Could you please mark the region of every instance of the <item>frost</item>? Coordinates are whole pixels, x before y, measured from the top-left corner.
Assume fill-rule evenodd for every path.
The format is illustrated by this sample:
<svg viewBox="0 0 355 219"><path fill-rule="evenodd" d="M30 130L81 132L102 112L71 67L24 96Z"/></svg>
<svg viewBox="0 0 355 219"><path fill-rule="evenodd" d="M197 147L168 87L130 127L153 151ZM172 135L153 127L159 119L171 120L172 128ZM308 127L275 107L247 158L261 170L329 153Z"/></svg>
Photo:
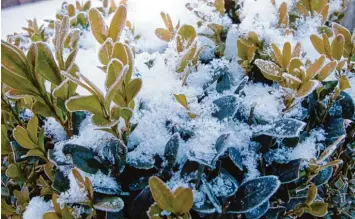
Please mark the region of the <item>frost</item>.
<svg viewBox="0 0 355 219"><path fill-rule="evenodd" d="M47 201L44 201L43 197L37 196L35 197L33 197L28 204L24 213L23 214L23 218L25 219L29 219L42 218L43 214L51 210L52 210L51 201L45 202Z"/></svg>

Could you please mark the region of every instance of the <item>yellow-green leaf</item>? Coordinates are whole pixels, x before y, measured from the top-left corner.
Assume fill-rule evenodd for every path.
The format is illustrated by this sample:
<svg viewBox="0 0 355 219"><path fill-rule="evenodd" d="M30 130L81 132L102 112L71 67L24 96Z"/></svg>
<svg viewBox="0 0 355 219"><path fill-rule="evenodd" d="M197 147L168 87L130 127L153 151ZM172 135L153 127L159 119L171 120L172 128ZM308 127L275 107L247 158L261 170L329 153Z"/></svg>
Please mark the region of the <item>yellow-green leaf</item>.
<svg viewBox="0 0 355 219"><path fill-rule="evenodd" d="M310 80L314 78L320 71L322 66L325 61L325 56L323 55L321 56L316 60L307 68L306 75L307 73L305 80Z"/></svg>
<svg viewBox="0 0 355 219"><path fill-rule="evenodd" d="M124 66L122 62L119 59L113 58L108 65L107 71L107 75L106 79L105 84L106 89L109 89L116 80L117 78L121 72Z"/></svg>
<svg viewBox="0 0 355 219"><path fill-rule="evenodd" d="M282 52L283 58L283 68L286 69L291 59L291 44L288 42L286 42L283 47L283 54Z"/></svg>
<svg viewBox="0 0 355 219"><path fill-rule="evenodd" d="M162 28L157 28L155 31L155 35L162 40L168 42L172 40L173 36L173 35L169 30Z"/></svg>
<svg viewBox="0 0 355 219"><path fill-rule="evenodd" d="M280 82L282 78L281 77L282 72L283 72L281 68L274 63L270 61L259 59L258 59L254 61L254 62L262 72L265 78L278 82Z"/></svg>
<svg viewBox="0 0 355 219"><path fill-rule="evenodd" d="M101 44L106 40L108 33L107 27L103 18L99 10L95 8L91 8L89 11L88 16L89 14L89 19L91 30L91 31L98 42Z"/></svg>
<svg viewBox="0 0 355 219"><path fill-rule="evenodd" d="M150 207L148 211L148 214L150 219L162 219L161 212L163 211L159 206L158 204L154 204L151 206Z"/></svg>
<svg viewBox="0 0 355 219"><path fill-rule="evenodd" d="M176 193L174 193L174 198L172 204L172 206L174 210L174 212L179 213L187 213L189 212L193 205L193 194L191 189L189 188L183 188L185 189L181 189Z"/></svg>
<svg viewBox="0 0 355 219"><path fill-rule="evenodd" d="M23 77L28 78L29 74L26 63L26 60L22 51L19 51L14 48L16 46L10 45L6 42L2 40L1 41L1 65L5 67L11 71L22 76Z"/></svg>
<svg viewBox="0 0 355 219"><path fill-rule="evenodd" d="M26 130L20 126L17 126L13 131L13 135L15 139L20 145L22 147L28 149L33 149L38 147L30 138Z"/></svg>
<svg viewBox="0 0 355 219"><path fill-rule="evenodd" d="M38 120L37 116L33 116L29 121L26 128L27 132L29 136L32 141L33 142L37 143L38 141L38 137L37 133L38 127Z"/></svg>
<svg viewBox="0 0 355 219"><path fill-rule="evenodd" d="M318 52L318 53L323 54L325 54L325 51L323 41L321 38L315 35L311 35L310 38L311 41L314 47Z"/></svg>
<svg viewBox="0 0 355 219"><path fill-rule="evenodd" d="M273 50L273 54L277 62L281 67L285 69L287 67L283 65L283 58L282 54L280 50L276 45L277 44L272 43L271 46ZM238 48L239 50L239 45Z"/></svg>
<svg viewBox="0 0 355 219"><path fill-rule="evenodd" d="M312 93L313 90L317 88L320 84L320 82L315 80L310 80L308 81L303 83L300 88L297 92L296 97L300 98L305 97Z"/></svg>
<svg viewBox="0 0 355 219"><path fill-rule="evenodd" d="M99 50L99 58L100 62L104 65L107 65L109 62L112 56L113 46L113 42L111 38L107 38L103 44L101 46Z"/></svg>
<svg viewBox="0 0 355 219"><path fill-rule="evenodd" d="M323 67L318 75L318 80L322 81L326 79L330 74L331 73L334 71L337 65L337 61L334 61L330 62Z"/></svg>
<svg viewBox="0 0 355 219"><path fill-rule="evenodd" d="M224 9L225 11L224 4L224 0L215 0L214 2L214 6L216 9L220 14L221 15L223 16L224 14Z"/></svg>
<svg viewBox="0 0 355 219"><path fill-rule="evenodd" d="M196 52L197 47L197 43L195 40L194 43L189 47L187 52L184 54L179 63L176 72L180 73L184 71L186 67L191 65Z"/></svg>
<svg viewBox="0 0 355 219"><path fill-rule="evenodd" d="M114 42L119 41L120 37L121 34L125 26L127 14L127 9L125 5L123 4L121 4L116 11L111 21L108 33L108 37L111 37Z"/></svg>
<svg viewBox="0 0 355 219"><path fill-rule="evenodd" d="M327 58L332 60L332 52L331 45L329 41L329 38L326 33L323 33L322 36L324 48L325 53L327 57Z"/></svg>
<svg viewBox="0 0 355 219"><path fill-rule="evenodd" d="M21 178L22 174L20 170L16 164L12 163L8 166L8 167L5 173L7 177L8 176L10 178L14 179Z"/></svg>
<svg viewBox="0 0 355 219"><path fill-rule="evenodd" d="M351 88L351 85L347 77L345 76L347 75L342 75L339 79L339 87L341 91L343 91L349 88Z"/></svg>
<svg viewBox="0 0 355 219"><path fill-rule="evenodd" d="M77 111L86 111L90 112L94 114L101 115L103 114L102 107L99 100L98 100L97 96L93 95L88 95L90 96L74 96L67 100L65 104L67 109L72 112Z"/></svg>
<svg viewBox="0 0 355 219"><path fill-rule="evenodd" d="M186 97L184 94L174 94L175 97L178 102L186 109L188 109L188 105Z"/></svg>
<svg viewBox="0 0 355 219"><path fill-rule="evenodd" d="M139 78L135 78L127 85L126 90L126 95L128 104L131 100L135 99L134 98L139 92L142 86L142 80Z"/></svg>
<svg viewBox="0 0 355 219"><path fill-rule="evenodd" d="M343 55L344 49L345 40L343 35L337 35L334 40L333 40L331 45L332 55L335 60L339 60L341 59Z"/></svg>
<svg viewBox="0 0 355 219"><path fill-rule="evenodd" d="M174 210L172 206L172 204L174 197L172 193L162 180L155 176L151 176L149 180L150 191L151 191L153 198L160 208L169 212L173 212Z"/></svg>
<svg viewBox="0 0 355 219"><path fill-rule="evenodd" d="M315 184L311 184L309 188L308 187L307 197L305 202L307 205L311 205L315 199L318 191L316 186Z"/></svg>
<svg viewBox="0 0 355 219"><path fill-rule="evenodd" d="M47 45L42 42L38 42L36 43L37 47L37 59L36 72L38 73L44 78L52 83L56 85L60 84L62 80L59 67L58 67L51 51Z"/></svg>
<svg viewBox="0 0 355 219"><path fill-rule="evenodd" d="M289 17L287 8L287 4L288 3L284 2L280 5L278 12L279 16L278 27L284 27L282 28L288 27L289 21Z"/></svg>
<svg viewBox="0 0 355 219"><path fill-rule="evenodd" d="M328 211L328 204L323 202L315 202L310 206L311 210L309 211L308 212L312 215L318 217L322 217L326 215Z"/></svg>
<svg viewBox="0 0 355 219"><path fill-rule="evenodd" d="M178 51L179 53L183 51L185 49L190 47L190 46L194 41L196 37L196 31L194 27L190 25L184 25L182 26L181 26L177 33L179 37L177 40L178 45Z"/></svg>

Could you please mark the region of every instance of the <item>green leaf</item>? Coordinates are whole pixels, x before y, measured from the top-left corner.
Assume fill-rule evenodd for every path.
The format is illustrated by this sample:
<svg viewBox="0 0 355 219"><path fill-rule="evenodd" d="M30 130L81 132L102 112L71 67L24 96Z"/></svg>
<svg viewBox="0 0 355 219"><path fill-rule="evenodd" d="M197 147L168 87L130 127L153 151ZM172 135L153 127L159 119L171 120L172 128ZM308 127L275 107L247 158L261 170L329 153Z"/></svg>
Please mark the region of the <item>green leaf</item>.
<svg viewBox="0 0 355 219"><path fill-rule="evenodd" d="M54 212L47 212L43 215L43 219L62 219Z"/></svg>
<svg viewBox="0 0 355 219"><path fill-rule="evenodd" d="M35 101L32 105L31 111L32 110L34 114L38 114L45 117L51 117L55 118L56 117L55 113L51 111L51 110L47 105L40 101Z"/></svg>
<svg viewBox="0 0 355 219"><path fill-rule="evenodd" d="M101 44L106 40L108 33L107 27L103 18L101 14L98 9L94 8L91 8L89 11L88 16L89 14L89 19L91 31L98 42Z"/></svg>
<svg viewBox="0 0 355 219"><path fill-rule="evenodd" d="M98 210L109 212L118 212L122 210L124 206L124 204L123 200L119 197L106 197L96 201L93 205L93 207Z"/></svg>
<svg viewBox="0 0 355 219"><path fill-rule="evenodd" d="M65 104L67 109L72 112L77 111L87 111L97 115L103 115L102 107L100 102L97 97L98 96L92 95L88 95L90 96L74 96L67 100Z"/></svg>
<svg viewBox="0 0 355 219"><path fill-rule="evenodd" d="M17 179L22 177L22 175L21 171L18 167L17 165L12 163L12 164L9 165L5 173L6 175L7 176L12 179Z"/></svg>
<svg viewBox="0 0 355 219"><path fill-rule="evenodd" d="M27 128L26 129L29 136L32 141L32 142L36 142L37 144L38 140L37 132L38 128L38 120L37 116L33 116L29 121L27 125Z"/></svg>
<svg viewBox="0 0 355 219"><path fill-rule="evenodd" d="M172 40L173 36L173 35L169 30L162 28L157 28L155 31L155 35L162 40L168 42L171 40Z"/></svg>
<svg viewBox="0 0 355 219"><path fill-rule="evenodd" d="M104 65L107 65L109 62L112 56L113 48L113 42L111 38L107 38L103 44L101 46L99 50L99 58L100 62Z"/></svg>
<svg viewBox="0 0 355 219"><path fill-rule="evenodd" d="M186 97L184 94L174 94L174 95L176 99L184 108L188 110L189 109Z"/></svg>
<svg viewBox="0 0 355 219"><path fill-rule="evenodd" d="M12 152L12 151L9 139L8 139L6 126L3 123L1 126L1 155L6 155Z"/></svg>
<svg viewBox="0 0 355 219"><path fill-rule="evenodd" d="M124 4L120 4L120 5L116 11L111 21L108 33L108 37L111 37L114 42L119 41L120 37L120 33L121 34L125 26L127 14L127 9L125 5Z"/></svg>
<svg viewBox="0 0 355 219"><path fill-rule="evenodd" d="M162 180L155 176L151 176L149 180L150 191L151 191L153 198L157 204L158 204L161 209L171 212L175 212L174 211L172 204L174 197L172 193Z"/></svg>
<svg viewBox="0 0 355 219"><path fill-rule="evenodd" d="M106 79L105 84L106 89L109 89L116 80L121 72L124 66L122 62L118 59L117 58L113 58L108 65L107 70L107 75Z"/></svg>
<svg viewBox="0 0 355 219"><path fill-rule="evenodd" d="M314 201L317 195L318 190L317 189L316 185L315 184L311 184L309 188L308 187L307 197L305 202L307 205L311 205Z"/></svg>
<svg viewBox="0 0 355 219"><path fill-rule="evenodd" d="M30 74L28 71L26 59L22 51L19 49L13 48L16 47L2 40L1 41L1 65L5 67L11 71L23 77L28 78Z"/></svg>
<svg viewBox="0 0 355 219"><path fill-rule="evenodd" d="M39 157L45 160L45 161L47 160L46 156L43 151L37 148L29 150L25 156L26 157Z"/></svg>
<svg viewBox="0 0 355 219"><path fill-rule="evenodd" d="M174 193L174 197L172 202L172 206L174 210L174 212L179 213L188 213L192 207L193 205L193 196L192 189L188 188L184 188L180 189L178 188Z"/></svg>
<svg viewBox="0 0 355 219"><path fill-rule="evenodd" d="M108 110L110 107L110 105L116 94L117 94L121 87L124 80L126 74L128 70L128 66L124 66L121 71L116 74L118 74L116 78L113 79L115 79L114 83L111 84L106 94L105 99L105 106ZM110 72L108 73L112 75L111 76L116 73L110 73Z"/></svg>
<svg viewBox="0 0 355 219"><path fill-rule="evenodd" d="M311 210L306 210L312 215L318 217L322 217L326 215L328 211L328 204L323 202L314 202L310 207Z"/></svg>
<svg viewBox="0 0 355 219"><path fill-rule="evenodd" d="M343 35L337 35L334 40L333 40L331 45L332 51L332 55L334 59L339 60L342 58L344 50L345 39Z"/></svg>
<svg viewBox="0 0 355 219"><path fill-rule="evenodd" d="M309 80L301 85L301 86L297 92L296 97L298 98L302 98L307 96L313 92L320 84L320 82L316 80Z"/></svg>
<svg viewBox="0 0 355 219"><path fill-rule="evenodd" d="M212 113L212 116L217 118L220 120L222 120L226 118L231 117L233 116L236 110L236 97L232 95L226 95L228 96L224 96L218 99L213 101L213 102L218 108L216 112Z"/></svg>
<svg viewBox="0 0 355 219"><path fill-rule="evenodd" d="M30 138L26 130L20 126L17 126L13 131L13 135L15 139L21 146L22 147L28 149L33 149L38 147Z"/></svg>
<svg viewBox="0 0 355 219"><path fill-rule="evenodd" d="M36 72L38 73L44 78L52 83L56 85L60 84L62 80L60 72L60 70L57 65L52 53L48 46L44 43L42 42L38 42L36 43L37 49L37 58Z"/></svg>
<svg viewBox="0 0 355 219"><path fill-rule="evenodd" d="M178 31L177 35L179 36L177 39L178 49L177 47L178 52L182 52L185 48L189 48L192 44L194 41L196 37L196 31L194 27L190 25L182 25Z"/></svg>
<svg viewBox="0 0 355 219"><path fill-rule="evenodd" d="M178 133L177 133L173 135L166 144L165 146L164 155L165 159L167 162L167 164L166 165L171 168L172 167L174 166L176 160L179 147L179 140L180 138Z"/></svg>
<svg viewBox="0 0 355 219"><path fill-rule="evenodd" d="M142 86L142 80L139 78L135 78L127 85L126 89L126 93L127 101L128 103L135 98L135 97L139 92Z"/></svg>
<svg viewBox="0 0 355 219"><path fill-rule="evenodd" d="M38 96L38 94L39 94L37 90L28 79L19 75L14 72L10 71L10 70L3 66L1 68L1 81L8 86L16 90L21 91L25 94L27 95Z"/></svg>

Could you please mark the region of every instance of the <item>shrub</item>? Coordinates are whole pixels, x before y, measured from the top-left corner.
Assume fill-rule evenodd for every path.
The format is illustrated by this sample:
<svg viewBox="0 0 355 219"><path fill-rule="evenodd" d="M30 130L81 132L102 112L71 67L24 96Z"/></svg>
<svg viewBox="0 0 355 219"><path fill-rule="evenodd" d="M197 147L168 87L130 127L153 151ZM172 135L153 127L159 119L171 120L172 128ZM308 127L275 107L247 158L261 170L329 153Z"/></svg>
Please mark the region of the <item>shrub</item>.
<svg viewBox="0 0 355 219"><path fill-rule="evenodd" d="M133 21L127 20L130 2L122 1L118 4L104 0L101 7L94 7L90 1L73 4L63 3L54 20L47 20L48 26L39 26L36 19L29 20L24 34L16 33L1 41L1 85L2 115L1 123L2 187L2 216L11 218L136 218L355 218L354 191L355 109L353 92L349 91L354 81L355 65L355 34L339 24L345 9L337 6L342 1L314 0L298 0L288 4L283 1L236 1L228 0L194 1L185 5L194 23L173 22L168 12L160 12L165 28L159 27L150 31L164 44L160 51L149 54L142 47L140 40L146 34L137 32ZM92 64L86 47L88 36L93 36L97 62ZM99 87L97 77L87 77L95 64L105 83ZM41 216L34 216L37 205L43 205ZM259 3L262 9L253 7Z"/></svg>

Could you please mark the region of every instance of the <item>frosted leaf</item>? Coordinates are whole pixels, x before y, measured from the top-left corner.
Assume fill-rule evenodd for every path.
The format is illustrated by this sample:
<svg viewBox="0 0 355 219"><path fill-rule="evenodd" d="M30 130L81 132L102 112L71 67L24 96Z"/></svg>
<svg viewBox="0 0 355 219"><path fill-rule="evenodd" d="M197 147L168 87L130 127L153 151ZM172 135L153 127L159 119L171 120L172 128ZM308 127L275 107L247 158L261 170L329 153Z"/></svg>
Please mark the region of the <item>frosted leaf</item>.
<svg viewBox="0 0 355 219"><path fill-rule="evenodd" d="M207 179L202 178L202 187L204 192L205 192L213 206L214 206L217 212L220 213L222 212L222 207L219 201L214 194L212 190L210 185L209 184L206 180Z"/></svg>
<svg viewBox="0 0 355 219"><path fill-rule="evenodd" d="M300 170L303 159L295 159L297 160L292 160L287 163L283 164L277 163L273 163L271 167L270 167L272 170L272 174L278 176L280 181L283 183L289 183L294 181L298 179L300 175Z"/></svg>
<svg viewBox="0 0 355 219"><path fill-rule="evenodd" d="M193 206L193 210L203 214L211 214L215 212L216 212L216 211L215 207L211 204L207 202L204 202L206 203L202 203L204 204L200 206Z"/></svg>
<svg viewBox="0 0 355 219"><path fill-rule="evenodd" d="M241 154L240 153L238 149L234 148L233 149L232 147L228 149L228 153L231 160L236 166L237 167L242 171L243 171L242 160Z"/></svg>
<svg viewBox="0 0 355 219"><path fill-rule="evenodd" d="M289 118L285 118L277 121L273 124L272 123L272 128L266 130L256 134L257 136L260 135L265 135L274 137L279 138L289 138L298 137L300 133L306 125L307 124L303 122L298 120Z"/></svg>
<svg viewBox="0 0 355 219"><path fill-rule="evenodd" d="M222 120L228 117L234 116L233 115L236 109L236 97L231 95L227 95L229 96L225 96L214 101L213 102L218 108L218 110L216 112L212 113L212 115L220 120Z"/></svg>
<svg viewBox="0 0 355 219"><path fill-rule="evenodd" d="M320 171L317 175L317 176L312 179L313 183L317 186L320 186L328 182L328 181L332 175L333 171L333 167L331 166L329 167L324 169Z"/></svg>
<svg viewBox="0 0 355 219"><path fill-rule="evenodd" d="M234 195L237 190L239 185L238 183L231 174L228 173L225 169L221 169L220 172L220 174L209 183L215 196L218 197L223 197L221 198L229 197L233 195Z"/></svg>
<svg viewBox="0 0 355 219"><path fill-rule="evenodd" d="M276 176L264 176L247 181L241 184L236 194L228 207L228 211L232 213L243 213L248 212L260 206L272 196L278 189L281 183Z"/></svg>
<svg viewBox="0 0 355 219"><path fill-rule="evenodd" d="M124 206L124 203L121 198L117 197L106 197L94 203L93 206L96 209L108 212L118 212L122 210Z"/></svg>
<svg viewBox="0 0 355 219"><path fill-rule="evenodd" d="M266 213L269 208L270 204L269 205L269 201L267 201L260 206L245 214L248 219L257 219L261 217Z"/></svg>

